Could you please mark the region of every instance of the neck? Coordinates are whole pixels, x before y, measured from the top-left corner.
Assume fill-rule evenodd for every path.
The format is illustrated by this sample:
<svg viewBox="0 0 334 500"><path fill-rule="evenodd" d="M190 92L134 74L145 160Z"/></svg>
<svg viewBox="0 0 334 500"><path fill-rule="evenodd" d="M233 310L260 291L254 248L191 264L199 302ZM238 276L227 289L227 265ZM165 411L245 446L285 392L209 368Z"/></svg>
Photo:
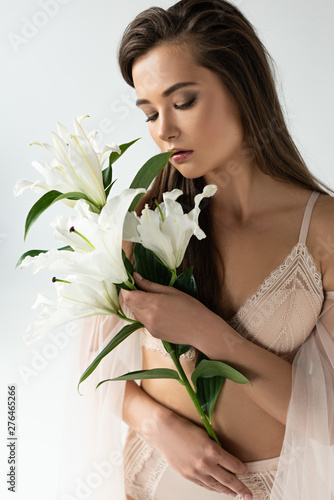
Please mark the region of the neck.
<svg viewBox="0 0 334 500"><path fill-rule="evenodd" d="M213 214L219 215L224 214L225 223L238 224L244 224L257 214L269 207L281 196L282 182L275 179L268 175L263 173L255 164L231 162L230 168L222 169L218 172L211 172L204 177L207 184L216 184L218 188L217 192L212 200L212 205Z"/></svg>

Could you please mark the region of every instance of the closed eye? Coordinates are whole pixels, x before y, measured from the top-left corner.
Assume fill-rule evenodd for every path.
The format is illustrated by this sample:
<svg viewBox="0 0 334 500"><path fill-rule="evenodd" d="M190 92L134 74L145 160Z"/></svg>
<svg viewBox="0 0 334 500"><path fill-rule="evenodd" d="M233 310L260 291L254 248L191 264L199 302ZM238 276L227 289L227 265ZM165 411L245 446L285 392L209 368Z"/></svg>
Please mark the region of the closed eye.
<svg viewBox="0 0 334 500"><path fill-rule="evenodd" d="M186 103L182 105L175 105L175 109L184 110L189 108L193 105L197 98L195 97ZM158 115L157 112L156 114L149 117L144 121L148 122L151 121L155 121Z"/></svg>

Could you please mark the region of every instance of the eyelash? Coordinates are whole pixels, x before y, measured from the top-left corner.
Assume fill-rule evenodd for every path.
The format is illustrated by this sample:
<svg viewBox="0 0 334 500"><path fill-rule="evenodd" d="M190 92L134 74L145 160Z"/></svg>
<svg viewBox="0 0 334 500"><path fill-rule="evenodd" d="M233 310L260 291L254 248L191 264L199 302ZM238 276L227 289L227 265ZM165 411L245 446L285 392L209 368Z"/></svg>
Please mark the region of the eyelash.
<svg viewBox="0 0 334 500"><path fill-rule="evenodd" d="M176 109L180 109L182 110L190 108L192 104L196 101L197 98L195 97L191 99L191 100L184 104L179 106L175 105ZM146 122L155 121L157 117L157 114L156 114L149 117L145 120Z"/></svg>

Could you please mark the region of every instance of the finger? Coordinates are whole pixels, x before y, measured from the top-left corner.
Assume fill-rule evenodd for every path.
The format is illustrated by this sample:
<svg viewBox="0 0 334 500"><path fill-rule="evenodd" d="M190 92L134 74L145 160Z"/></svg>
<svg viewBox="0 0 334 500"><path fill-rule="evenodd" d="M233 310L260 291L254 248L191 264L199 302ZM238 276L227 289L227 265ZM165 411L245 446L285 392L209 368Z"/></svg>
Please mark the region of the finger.
<svg viewBox="0 0 334 500"><path fill-rule="evenodd" d="M149 292L152 293L173 293L175 290L171 287L170 287L153 282L146 279L136 272L134 272L133 276L135 280L136 285L143 291Z"/></svg>
<svg viewBox="0 0 334 500"><path fill-rule="evenodd" d="M237 458L225 450L224 450L220 447L218 447L214 449L216 449L220 455L217 461L217 464L228 471L238 474L247 474L248 470L247 466L241 461Z"/></svg>
<svg viewBox="0 0 334 500"><path fill-rule="evenodd" d="M229 472L225 469L219 465L217 465L212 474L212 478L234 493L238 494L244 497L249 494L252 499L252 493L239 479L235 477ZM210 485L210 481L208 484Z"/></svg>
<svg viewBox="0 0 334 500"><path fill-rule="evenodd" d="M120 296L121 294L122 301L126 304L128 308L134 312L138 310L139 309L146 308L147 306L147 298L145 301L145 292L137 290L133 290L129 291L130 290L121 289Z"/></svg>
<svg viewBox="0 0 334 500"><path fill-rule="evenodd" d="M193 477L187 477L187 479L188 479L199 486L200 486L208 490L216 492L218 490L214 488L209 486L209 485L202 481L197 478Z"/></svg>
<svg viewBox="0 0 334 500"><path fill-rule="evenodd" d="M207 476L203 476L203 480L202 481L197 478L187 478L189 479L193 482L211 491L213 491L226 494L230 496L234 497L238 494L233 490L226 486L222 484L214 478L212 476L206 475Z"/></svg>

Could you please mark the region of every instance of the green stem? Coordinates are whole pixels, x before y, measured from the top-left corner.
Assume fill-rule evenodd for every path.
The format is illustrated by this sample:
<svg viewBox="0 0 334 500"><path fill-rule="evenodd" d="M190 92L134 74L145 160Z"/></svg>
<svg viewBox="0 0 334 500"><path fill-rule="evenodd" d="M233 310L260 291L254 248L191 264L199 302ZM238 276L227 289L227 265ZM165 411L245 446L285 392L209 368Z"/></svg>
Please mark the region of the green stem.
<svg viewBox="0 0 334 500"><path fill-rule="evenodd" d="M168 342L164 341L165 344L168 345L168 351L179 373L181 380L194 404L195 407L204 425L206 430L209 435L217 444L221 445L211 425L203 411L200 405L195 392L191 386L185 373L180 362L171 346Z"/></svg>
<svg viewBox="0 0 334 500"><path fill-rule="evenodd" d="M128 280L129 281L124 282L124 284L130 288L132 290L137 290L136 286L132 282Z"/></svg>
<svg viewBox="0 0 334 500"><path fill-rule="evenodd" d="M170 282L168 286L173 286L174 283L177 279L177 275L176 270L169 269L169 270L172 274Z"/></svg>
<svg viewBox="0 0 334 500"><path fill-rule="evenodd" d="M155 197L154 202L158 208L158 210L159 210L162 221L163 222L165 221L161 208L156 198Z"/></svg>
<svg viewBox="0 0 334 500"><path fill-rule="evenodd" d="M163 340L162 342L171 358L179 374L180 378L180 383L185 386L186 389L207 432L210 438L216 442L220 446L222 446L209 420L205 414L198 400L196 393L193 389L184 371L177 355L172 347L172 344L168 342ZM176 281L177 277L176 269L173 270L169 269L171 271L172 275L169 286L173 286L174 282ZM229 471L233 476L238 477L235 473Z"/></svg>
<svg viewBox="0 0 334 500"><path fill-rule="evenodd" d="M212 427L209 421L203 411L198 401L197 396L195 392L191 386L179 360L176 355L174 350L169 342L163 340L163 343L167 346L168 352L172 359L179 373L182 383L185 387L192 400L197 411L202 421L209 436L220 446L222 446ZM235 477L238 477L234 472L228 471Z"/></svg>
<svg viewBox="0 0 334 500"><path fill-rule="evenodd" d="M119 312L115 315L121 319L131 323L138 323L138 321L136 320L131 319L125 316L124 313L122 314Z"/></svg>

